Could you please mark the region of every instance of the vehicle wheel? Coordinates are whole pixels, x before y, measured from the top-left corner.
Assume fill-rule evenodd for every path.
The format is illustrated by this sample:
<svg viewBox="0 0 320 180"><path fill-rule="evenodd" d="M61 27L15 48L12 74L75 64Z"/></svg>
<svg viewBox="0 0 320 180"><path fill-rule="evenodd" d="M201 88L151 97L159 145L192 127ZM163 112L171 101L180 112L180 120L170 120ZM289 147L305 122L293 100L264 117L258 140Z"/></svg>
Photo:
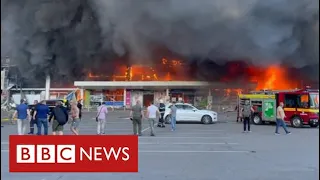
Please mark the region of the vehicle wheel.
<svg viewBox="0 0 320 180"><path fill-rule="evenodd" d="M261 125L263 123L262 118L258 115L254 115L253 119L253 123L256 125Z"/></svg>
<svg viewBox="0 0 320 180"><path fill-rule="evenodd" d="M310 127L315 128L317 128L319 124L317 123L315 124L310 124Z"/></svg>
<svg viewBox="0 0 320 180"><path fill-rule="evenodd" d="M301 119L302 118L295 116L297 117L293 117L291 120L291 123L292 127L297 128L299 128L303 127L303 123Z"/></svg>
<svg viewBox="0 0 320 180"><path fill-rule="evenodd" d="M171 119L170 115L167 115L165 118L165 124L170 124L171 123Z"/></svg>
<svg viewBox="0 0 320 180"><path fill-rule="evenodd" d="M201 120L202 123L205 124L211 124L212 122L212 118L208 115L204 115Z"/></svg>

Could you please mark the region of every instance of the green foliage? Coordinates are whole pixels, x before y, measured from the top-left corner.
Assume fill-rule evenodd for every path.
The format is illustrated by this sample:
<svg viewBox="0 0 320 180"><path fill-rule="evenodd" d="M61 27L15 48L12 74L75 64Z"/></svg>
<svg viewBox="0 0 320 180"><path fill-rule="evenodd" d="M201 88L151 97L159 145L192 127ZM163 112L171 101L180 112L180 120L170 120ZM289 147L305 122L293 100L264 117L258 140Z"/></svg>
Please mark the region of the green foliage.
<svg viewBox="0 0 320 180"><path fill-rule="evenodd" d="M208 103L207 104L207 99L203 98L199 103L198 105L200 109L205 109L207 107Z"/></svg>

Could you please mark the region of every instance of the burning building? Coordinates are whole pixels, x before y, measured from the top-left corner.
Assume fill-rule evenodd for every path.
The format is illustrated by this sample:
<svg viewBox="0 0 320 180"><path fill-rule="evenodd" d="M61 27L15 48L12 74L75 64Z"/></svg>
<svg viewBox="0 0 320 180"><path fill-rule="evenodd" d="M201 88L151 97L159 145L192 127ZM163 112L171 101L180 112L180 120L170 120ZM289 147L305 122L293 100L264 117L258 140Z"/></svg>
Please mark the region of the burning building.
<svg viewBox="0 0 320 180"><path fill-rule="evenodd" d="M43 87L47 74L51 74L51 88L73 85L85 90L81 93L86 99L91 98L95 102L103 96L106 100L125 104L129 96L128 92L144 94L144 99L157 100L158 98L151 98L151 93L155 96L171 96L189 102L200 94L210 96L222 97L251 89L280 89L295 88L313 82L317 85L319 81L319 1L310 0L290 1L290 7L287 0L272 1L256 0L249 0L245 2L238 0L222 0L198 2L193 0L131 1L101 0L59 1L47 0L41 2L9 0L2 0L2 29L1 56L10 58L18 67L25 85ZM227 102L232 100L220 98Z"/></svg>
<svg viewBox="0 0 320 180"><path fill-rule="evenodd" d="M140 100L145 106L151 101L157 102L161 99L167 101L181 101L189 103L196 104L204 98L215 104L223 104L227 105L235 103L238 94L252 90L269 89L277 90L282 89L293 89L303 87L305 84L290 74L288 69L284 66L271 66L263 68L247 64L243 61L235 61L228 63L224 66L219 66L220 69L210 63L206 65L204 70L201 66L194 66L186 61L166 58L161 58L158 62L151 65L133 65L129 66L123 65L116 66L115 73L111 75L106 75L106 73L96 73L89 71L84 81L75 81L74 86L86 89L85 98L90 96L91 100L87 98L87 102L96 103L100 103L100 101L107 101L111 105L124 105L129 106L135 103L136 100ZM218 72L219 74L213 75Z"/></svg>

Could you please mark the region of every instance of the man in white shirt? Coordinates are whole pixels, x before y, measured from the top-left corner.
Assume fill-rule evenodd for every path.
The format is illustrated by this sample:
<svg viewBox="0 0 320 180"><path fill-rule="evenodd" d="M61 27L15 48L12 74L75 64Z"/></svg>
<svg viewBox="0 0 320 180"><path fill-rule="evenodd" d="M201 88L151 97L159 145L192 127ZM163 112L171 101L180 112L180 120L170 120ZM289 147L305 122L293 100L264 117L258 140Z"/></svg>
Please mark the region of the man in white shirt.
<svg viewBox="0 0 320 180"><path fill-rule="evenodd" d="M292 133L288 131L284 119L286 117L284 111L283 106L284 108L284 103L282 102L281 101L278 107L277 106L276 122L276 127L275 134L277 135L281 134L278 131L279 127L282 126L286 133L286 134L290 134Z"/></svg>
<svg viewBox="0 0 320 180"><path fill-rule="evenodd" d="M148 105L147 112L147 116L146 116L148 119L151 132L151 136L155 136L154 127L156 121L157 115L160 115L160 113L157 106L154 105L152 101L149 107Z"/></svg>

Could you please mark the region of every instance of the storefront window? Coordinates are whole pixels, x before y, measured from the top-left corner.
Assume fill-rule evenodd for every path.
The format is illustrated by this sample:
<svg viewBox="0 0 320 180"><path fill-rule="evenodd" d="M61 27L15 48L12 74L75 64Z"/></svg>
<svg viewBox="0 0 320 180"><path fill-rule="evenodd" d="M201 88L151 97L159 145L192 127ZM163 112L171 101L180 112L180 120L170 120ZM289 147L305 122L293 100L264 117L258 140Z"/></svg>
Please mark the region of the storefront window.
<svg viewBox="0 0 320 180"><path fill-rule="evenodd" d="M117 90L107 90L104 92L105 98L106 96L106 101L124 101L124 91L123 89L119 89Z"/></svg>
<svg viewBox="0 0 320 180"><path fill-rule="evenodd" d="M311 94L310 95L310 107L313 108L319 108L319 94L313 93Z"/></svg>

